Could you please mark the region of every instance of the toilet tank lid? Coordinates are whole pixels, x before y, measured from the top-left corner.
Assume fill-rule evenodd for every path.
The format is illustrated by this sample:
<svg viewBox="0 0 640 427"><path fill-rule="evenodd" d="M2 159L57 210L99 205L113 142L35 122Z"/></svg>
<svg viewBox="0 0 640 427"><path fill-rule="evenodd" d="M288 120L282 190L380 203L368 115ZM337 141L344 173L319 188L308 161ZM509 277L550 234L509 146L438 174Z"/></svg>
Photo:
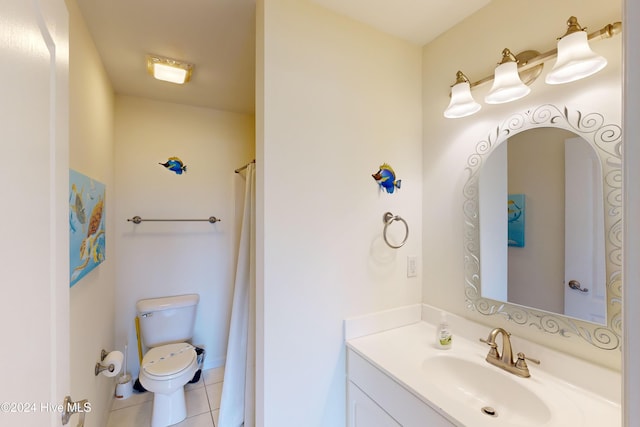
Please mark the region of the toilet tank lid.
<svg viewBox="0 0 640 427"><path fill-rule="evenodd" d="M136 306L138 314L142 314L147 312L164 310L192 306L198 304L199 300L199 294L187 294L185 295L181 295L138 300Z"/></svg>

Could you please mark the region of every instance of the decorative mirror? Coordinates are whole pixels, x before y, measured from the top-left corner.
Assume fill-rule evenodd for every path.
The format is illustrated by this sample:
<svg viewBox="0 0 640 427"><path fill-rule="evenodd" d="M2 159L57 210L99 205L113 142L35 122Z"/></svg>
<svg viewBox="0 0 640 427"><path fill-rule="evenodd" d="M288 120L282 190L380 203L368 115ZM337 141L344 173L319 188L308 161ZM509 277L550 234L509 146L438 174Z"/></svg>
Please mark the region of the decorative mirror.
<svg viewBox="0 0 640 427"><path fill-rule="evenodd" d="M499 315L518 324L537 327L541 331L567 337L580 337L598 348L610 350L619 348L621 339L622 183L621 161L622 137L620 124L608 123L600 113L585 113L547 104L525 112L512 115L477 144L467 163L468 179L464 187L464 212L465 294L468 308L485 315ZM576 149L582 155L576 170L574 155ZM574 200L581 195L587 197L586 205ZM544 257L555 259L549 265L541 261ZM536 166L533 160L536 156L545 160ZM521 177L517 169L529 169ZM573 243L575 235L581 237L581 242ZM550 181L551 177L557 175L561 181ZM525 159L516 164L518 154ZM593 303L600 299L600 305L594 308Z"/></svg>

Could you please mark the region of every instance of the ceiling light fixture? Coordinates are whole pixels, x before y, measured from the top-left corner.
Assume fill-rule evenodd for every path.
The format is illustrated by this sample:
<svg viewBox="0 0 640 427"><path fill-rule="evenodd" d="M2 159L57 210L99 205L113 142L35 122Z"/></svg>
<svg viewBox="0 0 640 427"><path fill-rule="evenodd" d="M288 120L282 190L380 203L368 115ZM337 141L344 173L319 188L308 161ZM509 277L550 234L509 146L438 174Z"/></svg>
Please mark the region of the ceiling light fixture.
<svg viewBox="0 0 640 427"><path fill-rule="evenodd" d="M190 80L194 66L192 64L154 55L146 55L147 67L147 71L156 79L178 84L184 84Z"/></svg>
<svg viewBox="0 0 640 427"><path fill-rule="evenodd" d="M557 61L554 67L544 80L549 84L556 84L572 82L589 76L599 71L606 66L606 59L592 52L587 41L598 38L610 38L622 32L622 22L615 22L587 35L586 29L580 26L576 18L572 16L567 20L568 30L559 40L557 48L541 54L534 50L529 50L513 55L507 48L503 52L503 59L496 69L494 74L472 83L464 77L470 89L494 81L492 88L485 98L485 103L492 104L514 101L527 95L531 89L527 87L541 74L545 61L557 57ZM480 109L479 105L471 112L466 111L463 115L456 114L456 107L461 104L457 99L462 99L457 92L463 93L469 104L475 103L469 89L468 96L464 85L459 87L463 81L458 81L458 74L456 84L451 87L451 102L443 114L448 118L455 118L468 116L476 112Z"/></svg>

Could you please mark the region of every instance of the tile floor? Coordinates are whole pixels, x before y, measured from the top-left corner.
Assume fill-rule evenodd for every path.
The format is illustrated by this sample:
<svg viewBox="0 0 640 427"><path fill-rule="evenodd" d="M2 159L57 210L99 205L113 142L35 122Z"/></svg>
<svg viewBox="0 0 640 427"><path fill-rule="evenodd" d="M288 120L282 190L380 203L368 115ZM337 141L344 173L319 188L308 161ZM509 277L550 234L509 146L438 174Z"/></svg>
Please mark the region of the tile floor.
<svg viewBox="0 0 640 427"><path fill-rule="evenodd" d="M187 384L185 391L187 410L187 418L182 422L174 426L179 427L213 427L217 425L224 373L224 368L215 368L204 371L199 381L193 384ZM151 425L152 403L153 394L149 392L141 393L135 391L130 398L123 400L114 400L106 427L142 427Z"/></svg>

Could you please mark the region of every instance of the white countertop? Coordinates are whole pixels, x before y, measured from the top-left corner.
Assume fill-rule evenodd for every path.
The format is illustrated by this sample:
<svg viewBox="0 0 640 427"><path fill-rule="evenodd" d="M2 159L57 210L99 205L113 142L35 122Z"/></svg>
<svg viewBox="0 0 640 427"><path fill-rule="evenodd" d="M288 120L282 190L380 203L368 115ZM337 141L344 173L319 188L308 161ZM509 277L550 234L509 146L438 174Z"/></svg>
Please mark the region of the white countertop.
<svg viewBox="0 0 640 427"><path fill-rule="evenodd" d="M621 425L621 410L619 401L568 382L544 370L545 359L540 367L529 363L531 378L521 378L489 364L484 360L488 351L486 344L468 339L453 331L453 346L448 351L435 347L435 326L423 321L418 321L409 325L396 327L385 331L347 340L347 347L363 357L370 363L402 385L417 397L461 426L498 425L490 422L490 418L480 418L478 410L474 408L464 408L458 396L447 397L434 381L430 381L423 367L425 360L431 357L459 357L485 364L495 370L495 376L506 376L507 381L513 381L544 397L553 413L554 421L547 425L608 427ZM589 375L593 371L596 382L608 381L619 382L618 373L606 370L581 362L580 368L587 371L582 375ZM482 325L479 330L485 331L480 336L485 338L490 328ZM556 402L570 403L564 408ZM521 351L514 344L514 352ZM562 362L564 356L557 358Z"/></svg>

